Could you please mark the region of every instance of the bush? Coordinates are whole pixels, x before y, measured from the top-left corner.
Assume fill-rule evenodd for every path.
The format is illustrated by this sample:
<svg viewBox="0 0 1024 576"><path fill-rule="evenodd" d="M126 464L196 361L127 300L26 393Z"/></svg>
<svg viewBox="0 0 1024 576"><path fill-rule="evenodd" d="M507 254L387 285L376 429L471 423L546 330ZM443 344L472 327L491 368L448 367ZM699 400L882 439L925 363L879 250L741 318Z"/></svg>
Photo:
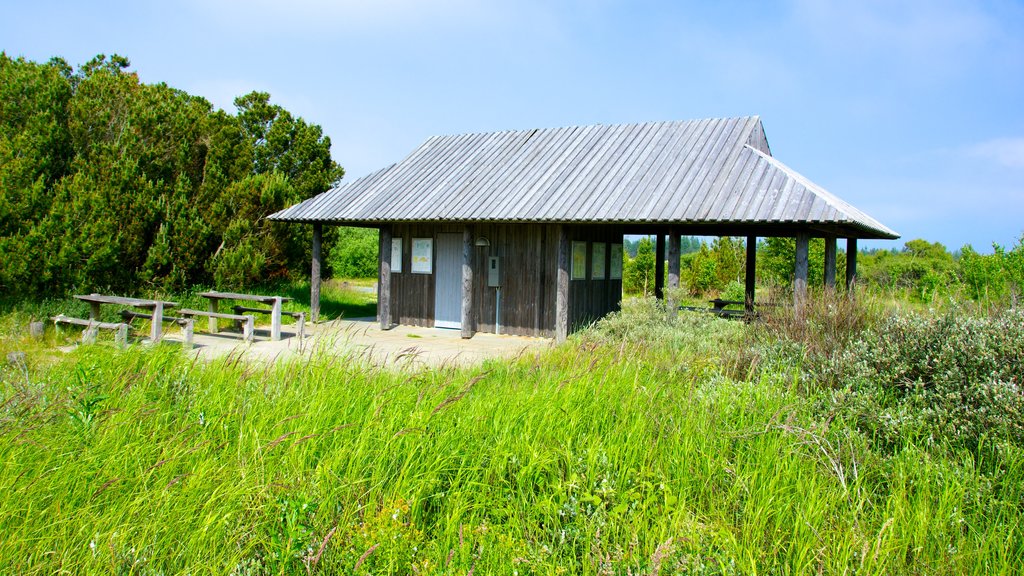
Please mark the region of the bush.
<svg viewBox="0 0 1024 576"><path fill-rule="evenodd" d="M718 270L719 264L715 256L705 243L700 248L688 261L688 265L683 271L684 281L691 295L698 296L706 293L717 287L718 281Z"/></svg>
<svg viewBox="0 0 1024 576"><path fill-rule="evenodd" d="M627 259L624 265L623 292L629 294L647 295L653 293L656 265L655 243L649 238L645 238L639 240L635 257Z"/></svg>
<svg viewBox="0 0 1024 576"><path fill-rule="evenodd" d="M327 259L328 264L334 277L345 278L375 278L377 274L378 258L378 232L373 229L342 227L337 230L336 240L329 253Z"/></svg>
<svg viewBox="0 0 1024 576"><path fill-rule="evenodd" d="M941 316L894 315L868 331L846 351L844 363L851 368L847 392L840 395L841 405L853 412L861 428L890 449L914 439L978 451L986 438L1011 441L1019 446L1024 445L1024 397L1020 391L1024 379L1024 310L1013 310L991 317L966 315L952 310Z"/></svg>

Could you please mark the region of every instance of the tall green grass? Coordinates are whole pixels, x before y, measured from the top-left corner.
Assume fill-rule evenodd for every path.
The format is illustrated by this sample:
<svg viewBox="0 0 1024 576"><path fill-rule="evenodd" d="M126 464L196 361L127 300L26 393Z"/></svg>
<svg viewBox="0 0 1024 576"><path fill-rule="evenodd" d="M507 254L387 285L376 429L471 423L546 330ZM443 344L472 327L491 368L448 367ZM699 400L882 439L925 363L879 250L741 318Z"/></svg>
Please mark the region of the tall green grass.
<svg viewBox="0 0 1024 576"><path fill-rule="evenodd" d="M799 370L740 371L728 355L746 342L747 325L693 314L668 325L620 315L544 354L467 368L398 373L368 366L343 351L324 348L307 359L286 364L249 364L236 356L200 363L169 347L119 352L105 346L84 347L55 362L38 349L0 371L0 573L251 574L807 574L1010 574L1023 565L1024 457L1012 443L1000 448L997 466L982 468L970 453L939 453L910 443L894 454L879 454L852 423L820 418L821 395L800 384Z"/></svg>

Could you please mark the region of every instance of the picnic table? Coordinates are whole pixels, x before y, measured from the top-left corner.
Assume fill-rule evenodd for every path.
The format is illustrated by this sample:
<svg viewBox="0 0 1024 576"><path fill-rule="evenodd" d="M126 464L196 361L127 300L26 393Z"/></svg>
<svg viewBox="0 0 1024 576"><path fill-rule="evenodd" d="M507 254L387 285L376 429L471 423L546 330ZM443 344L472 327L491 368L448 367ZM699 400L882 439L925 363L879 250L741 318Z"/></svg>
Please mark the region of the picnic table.
<svg viewBox="0 0 1024 576"><path fill-rule="evenodd" d="M736 300L729 300L718 298L716 298L709 301L715 313L722 313L726 311L726 307L730 305L734 305L745 306L745 302Z"/></svg>
<svg viewBox="0 0 1024 576"><path fill-rule="evenodd" d="M282 303L293 300L289 297L257 295L214 291L200 293L200 296L209 300L209 314L218 314L218 303L222 300L249 301L272 306L269 312L271 316L271 340L277 341L281 339L281 327ZM210 333L217 333L217 316L210 316L209 323ZM247 311L256 311L251 308Z"/></svg>
<svg viewBox="0 0 1024 576"><path fill-rule="evenodd" d="M159 342L162 337L163 312L165 308L172 308L177 306L176 302L115 296L110 296L95 293L87 295L75 295L74 298L90 303L90 319L99 321L101 304L110 304L124 306L130 306L146 310L151 314L151 323L150 338L152 342Z"/></svg>
<svg viewBox="0 0 1024 576"><path fill-rule="evenodd" d="M745 309L743 310L727 309L727 306L734 305L745 306L745 302L743 301L721 299L721 298L710 299L709 302L712 306L711 312L719 316L726 317L738 317L746 314Z"/></svg>

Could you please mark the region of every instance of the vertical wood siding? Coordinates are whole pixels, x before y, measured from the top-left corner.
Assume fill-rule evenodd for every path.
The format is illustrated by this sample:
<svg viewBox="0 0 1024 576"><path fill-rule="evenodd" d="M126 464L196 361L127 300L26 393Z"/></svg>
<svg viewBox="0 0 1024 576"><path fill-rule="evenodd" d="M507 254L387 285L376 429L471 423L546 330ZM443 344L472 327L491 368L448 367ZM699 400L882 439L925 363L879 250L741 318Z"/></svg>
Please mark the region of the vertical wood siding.
<svg viewBox="0 0 1024 576"><path fill-rule="evenodd" d="M610 244L623 242L623 232L620 226L597 226L578 226L570 228L570 241L584 241L588 242L587 255L587 275L585 280L570 280L569 313L569 326L570 332L577 330L620 308L622 293L622 279L609 279L611 253ZM596 241L607 244L604 255L605 261L605 279L592 279L593 263L593 245Z"/></svg>
<svg viewBox="0 0 1024 576"><path fill-rule="evenodd" d="M480 237L487 238L490 247L473 246L472 313L477 331L494 333L497 291L488 285L488 260L492 255L501 258L501 333L528 336L554 337L557 264L558 226L553 224L499 224L473 223L473 243ZM464 224L403 223L393 225L393 237L403 239L402 272L392 274L392 315L396 322L407 325L434 326L438 233L462 233ZM569 311L570 332L619 308L622 291L622 279L610 280L611 243L623 243L622 227L596 225L569 228L570 240L588 241L587 280L570 280ZM434 238L434 275L411 274L411 243L414 238ZM592 279L593 242L605 242L605 279Z"/></svg>

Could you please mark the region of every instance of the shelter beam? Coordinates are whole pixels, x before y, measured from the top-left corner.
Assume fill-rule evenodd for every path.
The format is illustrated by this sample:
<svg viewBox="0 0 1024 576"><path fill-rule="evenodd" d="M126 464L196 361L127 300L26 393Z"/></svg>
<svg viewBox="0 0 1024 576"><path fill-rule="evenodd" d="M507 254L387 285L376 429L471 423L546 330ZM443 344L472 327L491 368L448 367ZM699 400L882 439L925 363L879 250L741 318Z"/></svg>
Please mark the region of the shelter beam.
<svg viewBox="0 0 1024 576"><path fill-rule="evenodd" d="M808 270L809 234L805 233L799 233L796 237L794 274L794 308L798 321L804 318L805 308L808 292L808 287L807 283L808 275Z"/></svg>
<svg viewBox="0 0 1024 576"><path fill-rule="evenodd" d="M320 309L321 277L322 263L322 223L314 223L313 228L312 247L311 280L310 315L311 323L315 324L318 320Z"/></svg>
<svg viewBox="0 0 1024 576"><path fill-rule="evenodd" d="M461 314L461 337L465 339L472 338L474 334L472 299L473 292L474 260L472 226L465 225L463 233L462 291Z"/></svg>
<svg viewBox="0 0 1024 576"><path fill-rule="evenodd" d="M846 268L846 287L848 294L852 297L855 291L857 270L857 256L858 252L857 239L852 237L847 239Z"/></svg>
<svg viewBox="0 0 1024 576"><path fill-rule="evenodd" d="M378 319L382 330L389 330L391 326L391 254L392 234L391 225L382 225L379 234L379 263L378 294Z"/></svg>
<svg viewBox="0 0 1024 576"><path fill-rule="evenodd" d="M825 236L825 243L824 266L824 283L825 287L828 292L834 292L836 281L837 253L837 241L835 236Z"/></svg>
<svg viewBox="0 0 1024 576"><path fill-rule="evenodd" d="M668 251L668 295L667 302L668 316L670 319L675 318L677 311L677 303L675 299L680 285L680 235L677 228L669 228Z"/></svg>
<svg viewBox="0 0 1024 576"><path fill-rule="evenodd" d="M568 327L569 305L568 301L569 295L569 278L570 246L567 231L565 225L558 225L557 265L556 290L555 338L556 342L563 342L567 339Z"/></svg>
<svg viewBox="0 0 1024 576"><path fill-rule="evenodd" d="M666 254L665 243L665 237L660 230L656 237L656 256L655 271L654 294L657 299L664 299L664 287L665 265Z"/></svg>
<svg viewBox="0 0 1024 576"><path fill-rule="evenodd" d="M757 236L749 235L746 239L745 285L745 310L747 315L753 315L754 311L756 282L756 258Z"/></svg>

